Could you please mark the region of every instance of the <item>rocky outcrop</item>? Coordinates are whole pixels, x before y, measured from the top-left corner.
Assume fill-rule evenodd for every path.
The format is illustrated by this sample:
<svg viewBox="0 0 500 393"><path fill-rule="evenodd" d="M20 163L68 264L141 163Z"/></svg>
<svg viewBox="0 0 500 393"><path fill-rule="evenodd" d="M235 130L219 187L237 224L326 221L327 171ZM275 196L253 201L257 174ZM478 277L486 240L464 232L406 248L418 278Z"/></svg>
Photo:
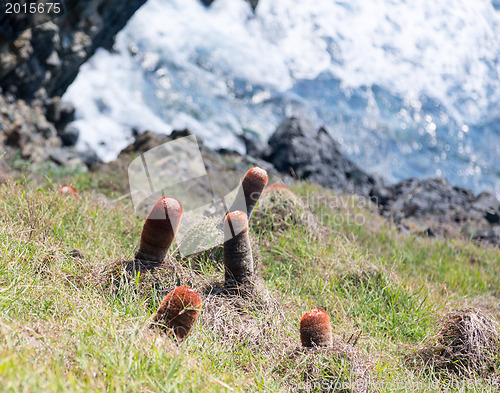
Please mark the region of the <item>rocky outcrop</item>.
<svg viewBox="0 0 500 393"><path fill-rule="evenodd" d="M296 118L288 118L281 123L269 140L269 148L261 155L264 159L272 163L277 170L301 179L305 179L327 187L361 195L367 196L371 188L382 181L369 175L342 154L338 144L324 127L317 130L307 121Z"/></svg>
<svg viewBox="0 0 500 393"><path fill-rule="evenodd" d="M316 131L308 121L290 117L281 123L269 140L269 147L261 153L262 157L272 163L278 171L300 179L305 179L342 192L353 193L369 198L378 205L380 213L397 224L400 229L419 233L429 236L465 237L500 245L500 203L491 192L486 192L476 195L470 190L451 185L444 179L407 179L393 185L388 186L380 179L365 172L345 157L337 143L323 127ZM257 154L255 148L251 154Z"/></svg>
<svg viewBox="0 0 500 393"><path fill-rule="evenodd" d="M381 213L406 228L426 233L427 235L456 236L460 234L482 240L491 241L495 237L490 235L490 231L495 229L500 223L500 203L491 192L483 192L476 196L471 190L451 185L443 178L431 179L413 179L404 180L387 188L373 188L369 195L379 205Z"/></svg>
<svg viewBox="0 0 500 393"><path fill-rule="evenodd" d="M236 187L248 168L258 166L264 169L277 180L282 180L281 176L270 163L231 151L223 150L215 151L205 146L202 141L198 139L198 144L205 168L210 181L209 188L202 178L190 183L191 191L203 199L211 199L216 195L226 195ZM99 163L92 168L102 173L108 173L117 175L125 180L116 190L125 193L130 192L128 181L128 167L135 158L161 145L186 136L192 135L188 129L174 130L170 135L160 134L149 131L139 134L131 144L122 150L116 160L106 163ZM187 178L189 175L182 175L183 163L171 162L176 165L180 177Z"/></svg>
<svg viewBox="0 0 500 393"><path fill-rule="evenodd" d="M4 96L0 94L0 151L6 154L6 159L11 159L18 154L20 158L28 160L35 164L45 161L51 161L59 165L70 166L95 164L98 160L96 154L89 151L86 155L76 151L71 147L77 139L70 139L69 135L71 131L66 126L67 121L73 118L74 107L62 103L57 99L47 101L43 104L38 100L35 105L28 103L21 99L16 99L11 95Z"/></svg>
<svg viewBox="0 0 500 393"><path fill-rule="evenodd" d="M99 47L110 47L117 32L121 30L127 21L146 0L80 0L78 1L67 1L67 12L58 18L40 25L35 16L22 14L0 14L0 87L4 93L10 93L19 98L30 100L36 97L51 97L61 95L76 77L79 68L95 51Z"/></svg>
<svg viewBox="0 0 500 393"><path fill-rule="evenodd" d="M36 163L45 160L50 160L60 165L95 164L98 160L96 155L91 152L83 156L72 149L78 138L78 130L68 125L73 119L75 110L72 105L61 101L60 96L76 77L79 68L95 51L99 47L110 47L116 34L145 0L69 0L61 3L60 14L51 16L39 14L0 12L0 149L10 154L18 150L21 157ZM15 3L29 6L30 2L21 0ZM38 5L48 3L39 0Z"/></svg>

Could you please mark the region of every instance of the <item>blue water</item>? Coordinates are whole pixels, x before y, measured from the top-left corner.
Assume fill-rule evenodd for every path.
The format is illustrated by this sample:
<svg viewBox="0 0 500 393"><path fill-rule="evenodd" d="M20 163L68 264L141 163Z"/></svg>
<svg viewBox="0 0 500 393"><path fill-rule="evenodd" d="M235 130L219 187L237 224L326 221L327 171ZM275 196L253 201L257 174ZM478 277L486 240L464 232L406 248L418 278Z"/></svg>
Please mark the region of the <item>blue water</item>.
<svg viewBox="0 0 500 393"><path fill-rule="evenodd" d="M293 115L307 118L317 126L324 125L340 143L344 152L366 170L394 181L410 177L445 176L451 183L471 188L476 192L492 190L500 197L500 16L498 0L457 0L451 4L444 0L401 0L345 1L261 0L255 15L244 0L216 0L208 10L197 0L148 0L118 36L113 53L101 50L84 66L64 98L76 104L78 120L74 123L81 131L80 148L91 147L105 160L112 160L132 139L132 128L169 133L172 129L188 127L210 146L230 148L245 152L239 134L265 141L284 117Z"/></svg>

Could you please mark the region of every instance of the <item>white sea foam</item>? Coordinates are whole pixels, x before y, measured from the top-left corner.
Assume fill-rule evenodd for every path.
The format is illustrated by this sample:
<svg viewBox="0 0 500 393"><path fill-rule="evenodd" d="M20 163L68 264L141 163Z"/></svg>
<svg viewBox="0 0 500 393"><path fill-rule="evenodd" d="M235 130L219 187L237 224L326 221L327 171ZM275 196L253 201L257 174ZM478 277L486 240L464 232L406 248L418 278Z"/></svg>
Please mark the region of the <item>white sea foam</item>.
<svg viewBox="0 0 500 393"><path fill-rule="evenodd" d="M461 177L467 186L493 188L500 195L499 155L491 141L500 141L500 80L500 16L490 0L419 0L343 0L260 0L255 16L244 0L216 0L208 9L197 0L149 0L134 16L117 38L113 54L101 50L84 66L64 97L76 105L81 136L79 146L90 145L106 160L113 158L130 140L132 127L169 133L173 128L188 127L211 147L224 147L244 151L243 144L236 136L248 132L267 138L284 116L295 114L310 117L316 124L327 123L350 155L392 180L407 176L442 174L450 178ZM422 96L437 101L435 113L423 110ZM488 133L489 142L471 133ZM337 80L339 84L337 93L329 98ZM460 129L469 125L473 131L465 133ZM371 90L376 85L383 96Z"/></svg>

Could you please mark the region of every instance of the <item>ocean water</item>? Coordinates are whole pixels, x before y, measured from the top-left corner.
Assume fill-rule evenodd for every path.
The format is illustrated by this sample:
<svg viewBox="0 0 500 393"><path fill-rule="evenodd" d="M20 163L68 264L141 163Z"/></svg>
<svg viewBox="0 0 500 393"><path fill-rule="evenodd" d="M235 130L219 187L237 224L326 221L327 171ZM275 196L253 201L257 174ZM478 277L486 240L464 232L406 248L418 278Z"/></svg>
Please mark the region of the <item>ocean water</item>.
<svg viewBox="0 0 500 393"><path fill-rule="evenodd" d="M261 0L255 15L244 0L217 0L207 9L197 0L148 0L117 37L113 51L99 50L83 68L63 98L75 104L78 118L75 122L81 133L78 148L92 147L104 160L112 160L132 139L132 129L164 132L187 127L212 147L224 147L245 152L240 134L265 142L284 117L294 115L310 119L316 126L325 125L347 155L368 172L381 175L391 182L410 177L446 177L451 183L471 188L476 192L491 190L500 198L500 3L496 0L410 0Z"/></svg>

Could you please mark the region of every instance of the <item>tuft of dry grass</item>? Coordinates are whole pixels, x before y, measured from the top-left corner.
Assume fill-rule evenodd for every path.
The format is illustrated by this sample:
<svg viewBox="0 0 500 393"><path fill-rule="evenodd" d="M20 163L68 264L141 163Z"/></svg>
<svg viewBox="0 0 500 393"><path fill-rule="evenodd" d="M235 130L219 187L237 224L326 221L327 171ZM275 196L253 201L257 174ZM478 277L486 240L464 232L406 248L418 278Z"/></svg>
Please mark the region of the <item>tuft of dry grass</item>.
<svg viewBox="0 0 500 393"><path fill-rule="evenodd" d="M358 336L353 341L353 335L348 341L338 335L333 335L333 345L326 347L297 347L289 349L287 355L277 366L276 372L284 375L288 391L294 391L298 390L311 391L353 393L375 392L370 386L374 383L374 377L372 373L372 361L361 351L356 346Z"/></svg>
<svg viewBox="0 0 500 393"><path fill-rule="evenodd" d="M462 375L476 375L483 376L492 371L500 353L500 337L496 320L476 308L469 308L450 312L443 320L442 325L435 339L410 358L414 365L423 368L431 368L437 371L449 371Z"/></svg>

